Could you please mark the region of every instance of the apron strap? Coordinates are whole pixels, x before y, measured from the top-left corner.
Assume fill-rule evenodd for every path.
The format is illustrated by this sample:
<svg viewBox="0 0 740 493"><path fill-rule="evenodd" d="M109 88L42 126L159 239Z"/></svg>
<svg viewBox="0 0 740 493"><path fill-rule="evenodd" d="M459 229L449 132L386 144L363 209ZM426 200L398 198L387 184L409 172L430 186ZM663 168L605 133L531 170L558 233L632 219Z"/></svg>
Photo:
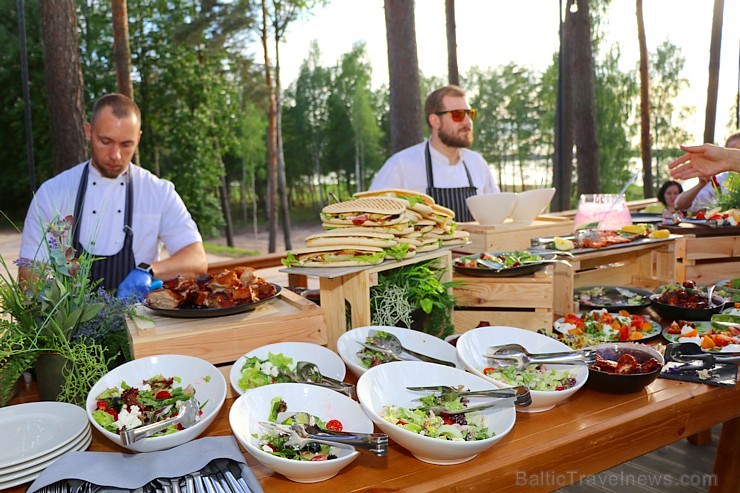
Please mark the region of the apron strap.
<svg viewBox="0 0 740 493"><path fill-rule="evenodd" d="M73 246L80 255L81 251L78 246L79 242L80 229L82 216L81 216L86 192L89 170L90 160L83 168L76 197L73 216L74 220L73 229Z"/></svg>

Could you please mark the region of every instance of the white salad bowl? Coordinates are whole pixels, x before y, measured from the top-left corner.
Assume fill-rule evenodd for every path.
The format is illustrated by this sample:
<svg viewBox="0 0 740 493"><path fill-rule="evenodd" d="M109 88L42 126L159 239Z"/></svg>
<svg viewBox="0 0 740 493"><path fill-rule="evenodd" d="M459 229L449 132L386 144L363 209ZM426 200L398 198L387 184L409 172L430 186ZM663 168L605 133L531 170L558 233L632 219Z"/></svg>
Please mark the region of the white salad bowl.
<svg viewBox="0 0 740 493"><path fill-rule="evenodd" d="M338 458L324 461L300 461L276 456L266 452L259 447L259 437L270 432L257 423L268 420L272 399L280 396L287 406L287 411L302 411L316 416L327 422L333 419L341 421L344 431L373 433L373 425L358 403L344 395L329 389L312 385L293 383L277 383L248 390L233 403L228 417L233 434L248 453L265 466L293 481L304 483L320 482L331 478L357 458L359 452L333 447L332 452Z"/></svg>
<svg viewBox="0 0 740 493"><path fill-rule="evenodd" d="M254 356L262 360L266 360L269 354L281 354L292 359L291 369L294 369L298 361L308 361L317 365L322 375L342 381L346 374L346 367L341 358L334 352L325 347L310 343L300 342L280 342L259 347L247 353L238 359L232 366L229 376L231 385L240 396L247 390L239 385L239 381L242 375L241 371L247 359Z"/></svg>
<svg viewBox="0 0 740 493"><path fill-rule="evenodd" d="M223 375L215 366L197 357L181 355L157 355L130 361L112 370L101 378L91 389L86 400L86 411L91 424L104 436L115 443L135 452L149 452L167 449L183 444L196 438L207 429L210 423L214 420L225 400L227 387ZM107 389L120 386L124 382L131 387L141 386L143 382L158 375L168 378L177 377L181 380L176 386L186 387L191 384L195 389L195 397L201 406L202 413L199 420L195 425L168 435L148 437L128 445L123 445L118 434L107 431L95 421L92 414L97 408L97 396Z"/></svg>
<svg viewBox="0 0 740 493"><path fill-rule="evenodd" d="M456 346L459 357L467 370L474 374L487 379L502 388L512 386L504 382L492 379L484 374L484 368L492 366L491 362L484 356L488 347L512 343L521 344L529 353L546 353L572 351L568 346L554 339L536 332L513 327L497 326L475 328L462 334L458 340ZM531 405L527 407L516 407L519 412L538 412L547 410L562 402L579 390L587 381L589 374L588 367L584 364L577 365L546 365L546 369L562 370L567 371L576 378L576 384L571 388L559 391L540 391L530 390L532 401Z"/></svg>
<svg viewBox="0 0 740 493"><path fill-rule="evenodd" d="M516 207L518 199L516 193L502 192L479 195L475 195L467 198L466 203L471 214L478 223L483 226L488 226L502 224L509 216Z"/></svg>
<svg viewBox="0 0 740 493"><path fill-rule="evenodd" d="M456 367L462 369L462 365L458 359L454 346L435 336L414 330L389 326L366 326L350 330L342 334L337 341L337 352L355 376L360 377L368 368L364 367L356 353L364 348L358 342L365 342L371 330L388 332L394 334L401 342L404 347L428 356L454 363ZM405 353L400 356L405 359L414 360L419 360Z"/></svg>
<svg viewBox="0 0 740 493"><path fill-rule="evenodd" d="M534 189L521 192L517 194L517 202L511 214L513 221L518 223L525 222L529 223L535 220L538 215L548 206L554 195L556 190L555 188L544 188L540 189Z"/></svg>
<svg viewBox="0 0 740 493"><path fill-rule="evenodd" d="M418 398L432 393L406 390L410 386L421 386L444 385L457 386L462 385L469 390L486 390L498 388L490 382L460 369L425 362L410 361L381 365L372 368L360 377L357 388L358 397L364 409L377 426L394 441L411 452L418 459L432 464L445 465L457 464L470 460L502 439L514 426L516 415L513 403L505 404L480 411L492 436L484 440L470 441L452 441L420 435L388 421L382 417L385 406L391 405L407 408L415 408L421 404ZM490 399L468 398L470 406L490 401Z"/></svg>

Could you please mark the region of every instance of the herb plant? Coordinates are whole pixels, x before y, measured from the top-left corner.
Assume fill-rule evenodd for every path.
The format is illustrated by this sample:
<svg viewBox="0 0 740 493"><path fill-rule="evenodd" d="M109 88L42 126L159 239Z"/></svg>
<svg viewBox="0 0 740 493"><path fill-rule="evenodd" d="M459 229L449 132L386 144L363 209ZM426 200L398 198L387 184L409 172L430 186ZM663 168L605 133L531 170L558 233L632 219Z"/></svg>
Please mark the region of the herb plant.
<svg viewBox="0 0 740 493"><path fill-rule="evenodd" d="M410 328L418 321L413 319L424 314L427 319L422 328L424 332L443 338L453 333L452 311L455 305L455 298L450 292L454 282L441 282L444 271L434 259L384 271L379 273L377 285L372 287L370 292L371 320L374 325L403 326Z"/></svg>

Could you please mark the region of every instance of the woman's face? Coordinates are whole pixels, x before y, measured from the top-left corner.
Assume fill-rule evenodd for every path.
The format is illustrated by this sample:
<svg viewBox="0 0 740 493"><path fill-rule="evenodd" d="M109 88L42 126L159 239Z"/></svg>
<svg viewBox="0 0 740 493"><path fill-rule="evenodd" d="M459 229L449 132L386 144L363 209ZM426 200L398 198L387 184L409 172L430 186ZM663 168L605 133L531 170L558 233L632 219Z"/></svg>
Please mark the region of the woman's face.
<svg viewBox="0 0 740 493"><path fill-rule="evenodd" d="M678 186L674 185L670 185L666 190L664 195L666 202L666 207L673 209L674 205L676 199L680 193Z"/></svg>

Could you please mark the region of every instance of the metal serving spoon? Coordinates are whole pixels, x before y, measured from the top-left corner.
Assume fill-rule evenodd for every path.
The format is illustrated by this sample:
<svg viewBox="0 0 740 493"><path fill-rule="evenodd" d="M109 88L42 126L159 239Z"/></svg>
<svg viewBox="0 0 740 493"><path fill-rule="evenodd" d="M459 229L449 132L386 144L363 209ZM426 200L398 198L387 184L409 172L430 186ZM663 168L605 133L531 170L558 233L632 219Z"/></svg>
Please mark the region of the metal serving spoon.
<svg viewBox="0 0 740 493"><path fill-rule="evenodd" d="M316 383L323 383L329 385L336 390L343 393L351 398L355 398L356 394L355 385L341 381L322 375L317 365L311 362L303 361L299 361L296 365L296 372L297 376L304 380Z"/></svg>
<svg viewBox="0 0 740 493"><path fill-rule="evenodd" d="M513 366L519 370L524 370L528 365L545 364L594 364L597 352L589 349L585 349L565 352L547 353L529 353L522 345L513 343L499 346L493 346L488 348L487 352L484 356L489 359L497 361L502 361L507 362L502 366Z"/></svg>
<svg viewBox="0 0 740 493"><path fill-rule="evenodd" d="M455 363L450 362L445 360L441 360L433 357L422 354L404 347L399 339L394 334L388 333L384 334L382 337L378 336L376 331L371 331L367 334L371 337L374 337L374 340L377 346L389 350L397 356L404 352L423 361L449 366L456 367Z"/></svg>

